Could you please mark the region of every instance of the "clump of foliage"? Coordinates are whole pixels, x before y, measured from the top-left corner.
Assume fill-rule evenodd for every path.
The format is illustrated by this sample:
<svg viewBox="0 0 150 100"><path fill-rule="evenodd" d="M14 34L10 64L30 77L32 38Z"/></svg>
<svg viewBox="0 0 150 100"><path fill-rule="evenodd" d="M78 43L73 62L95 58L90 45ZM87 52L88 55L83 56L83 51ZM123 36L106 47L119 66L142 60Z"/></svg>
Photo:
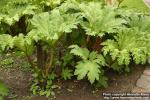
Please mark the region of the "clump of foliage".
<svg viewBox="0 0 150 100"><path fill-rule="evenodd" d="M113 3L109 1L105 0L43 0L0 0L0 48L1 52L9 50L16 51L22 51L25 55L33 70L33 78L34 76L33 84L31 88L34 94L46 95L47 96L54 95L52 90L57 87L53 83L53 82L57 76L58 78L60 73L61 78L65 80L70 79L73 75L77 76L78 81L87 77L91 84L96 84L101 87L108 87L107 78L105 75L105 69L110 68L119 72L124 71L129 72L129 66L133 61L137 64L144 64L150 61L149 43L150 21L150 15L146 13L139 12L138 10L133 10L124 8L120 5L126 1L118 0ZM64 45L63 49L58 49L59 43ZM60 68L59 72L55 71ZM68 49L70 51L68 54Z"/></svg>
<svg viewBox="0 0 150 100"><path fill-rule="evenodd" d="M98 77L102 77L103 75L103 70L102 66L105 66L105 60L102 55L98 54L99 53L92 51L94 52L90 52L88 49L84 48L81 48L76 45L73 45L69 47L72 48L71 53L73 53L73 54L78 56L82 58L82 60L77 63L75 72L74 74L77 75L79 80L84 78L87 74L88 80L92 83L90 84L94 83L95 80L102 80Z"/></svg>
<svg viewBox="0 0 150 100"><path fill-rule="evenodd" d="M3 100L5 96L7 96L9 92L9 90L7 86L1 81L0 82L0 100Z"/></svg>

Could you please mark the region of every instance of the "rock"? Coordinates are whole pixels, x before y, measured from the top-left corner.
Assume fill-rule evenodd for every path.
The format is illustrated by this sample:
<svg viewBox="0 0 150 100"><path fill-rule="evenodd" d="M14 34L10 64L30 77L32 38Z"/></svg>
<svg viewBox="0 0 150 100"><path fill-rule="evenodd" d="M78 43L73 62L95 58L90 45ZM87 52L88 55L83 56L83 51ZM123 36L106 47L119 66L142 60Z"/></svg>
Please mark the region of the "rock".
<svg viewBox="0 0 150 100"><path fill-rule="evenodd" d="M142 75L141 76L137 81L136 86L147 90L150 91L150 76Z"/></svg>
<svg viewBox="0 0 150 100"><path fill-rule="evenodd" d="M150 78L150 70L146 69L147 70L144 70L143 74L149 76Z"/></svg>
<svg viewBox="0 0 150 100"><path fill-rule="evenodd" d="M142 78L150 83L150 76L146 75L142 74L144 75L141 75L141 79ZM149 83L149 85L150 85L150 84Z"/></svg>

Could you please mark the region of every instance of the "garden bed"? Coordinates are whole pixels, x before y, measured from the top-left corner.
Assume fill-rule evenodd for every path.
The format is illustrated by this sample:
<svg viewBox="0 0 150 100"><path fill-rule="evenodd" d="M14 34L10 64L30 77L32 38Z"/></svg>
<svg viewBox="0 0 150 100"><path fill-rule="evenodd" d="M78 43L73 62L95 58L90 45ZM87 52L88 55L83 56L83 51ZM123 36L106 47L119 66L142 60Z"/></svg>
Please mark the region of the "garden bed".
<svg viewBox="0 0 150 100"><path fill-rule="evenodd" d="M144 68L143 66L133 66L131 71L128 75L122 74L120 75L111 71L106 72L106 73L109 78L109 87L106 89L95 88L87 81L86 80L78 81L75 78L71 80L63 81L59 79L58 78L56 82L59 87L59 88L55 90L56 96L55 94L54 100L100 100L103 98L102 93L105 92L131 92L135 85L137 80L143 72ZM30 87L32 79L32 76L30 72L28 71L23 71L20 69L15 68L9 69L0 68L0 79L1 79L9 86L10 90L10 95L8 96L8 100L14 100L12 99L22 100L23 97L26 100L47 100L46 97L33 96L31 92L30 91Z"/></svg>

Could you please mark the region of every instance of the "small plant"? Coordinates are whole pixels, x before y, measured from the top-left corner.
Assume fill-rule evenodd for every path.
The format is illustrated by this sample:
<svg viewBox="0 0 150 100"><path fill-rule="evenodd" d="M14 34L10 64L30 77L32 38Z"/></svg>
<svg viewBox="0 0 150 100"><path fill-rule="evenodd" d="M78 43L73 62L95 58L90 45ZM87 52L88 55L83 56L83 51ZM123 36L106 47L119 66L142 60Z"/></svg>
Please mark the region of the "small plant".
<svg viewBox="0 0 150 100"><path fill-rule="evenodd" d="M73 58L74 58L73 55L68 52L66 52L66 53L63 57L60 62L60 66L62 67L61 77L65 80L71 79L71 78L73 75L73 71L72 67L73 67L75 62ZM70 67L70 68L69 69L69 67Z"/></svg>
<svg viewBox="0 0 150 100"><path fill-rule="evenodd" d="M40 76L36 73L34 73L33 76L34 78L33 83L31 87L31 92L32 90L33 94L39 94L40 96L44 96L45 94L46 97L53 96L56 94L52 91L56 88L57 88L57 86L53 84L53 82L55 78L55 74L53 73L49 74L49 75L46 82L48 83L42 84L40 83L44 83L40 81L46 81L44 79L40 80L39 81L40 77L39 79ZM40 85L46 85L44 87Z"/></svg>
<svg viewBox="0 0 150 100"><path fill-rule="evenodd" d="M65 69L62 69L62 71L61 75L64 80L71 79L72 75L73 76L72 72L74 71L72 70L67 68L63 68Z"/></svg>
<svg viewBox="0 0 150 100"><path fill-rule="evenodd" d="M8 95L9 91L8 87L0 80L0 100L4 100L4 97Z"/></svg>

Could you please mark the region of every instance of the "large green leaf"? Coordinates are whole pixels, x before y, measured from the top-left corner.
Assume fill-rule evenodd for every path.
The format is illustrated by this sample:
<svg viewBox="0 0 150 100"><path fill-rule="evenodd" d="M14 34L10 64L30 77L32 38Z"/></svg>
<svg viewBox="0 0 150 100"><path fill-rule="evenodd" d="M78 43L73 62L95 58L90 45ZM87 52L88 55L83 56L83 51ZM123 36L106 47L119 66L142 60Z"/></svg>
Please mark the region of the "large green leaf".
<svg viewBox="0 0 150 100"><path fill-rule="evenodd" d="M7 34L4 34L0 35L0 50L3 50L1 51L8 49L9 48L13 48L14 46L14 41L13 37Z"/></svg>
<svg viewBox="0 0 150 100"><path fill-rule="evenodd" d="M73 14L67 15L68 14L61 15L60 11L56 9L52 11L51 12L51 13L46 12L38 14L39 15L35 15L31 21L31 23L33 27L31 31L28 35L29 35L29 37L36 41L37 41L41 40L46 42L50 44L52 44L56 42L63 33L67 33L71 32L73 28L77 28L78 20L76 15L71 15Z"/></svg>
<svg viewBox="0 0 150 100"><path fill-rule="evenodd" d="M71 48L70 54L71 53L75 55L79 56L83 59L85 60L88 59L89 53L91 52L87 51L89 50L85 48L81 48L76 45L72 45L68 48Z"/></svg>
<svg viewBox="0 0 150 100"><path fill-rule="evenodd" d="M13 44L14 42L14 47L16 47L20 50L24 52L28 55L31 55L33 53L34 47L33 40L30 40L32 39L28 37L23 35L24 34L20 34L17 36L13 37L14 41Z"/></svg>
<svg viewBox="0 0 150 100"><path fill-rule="evenodd" d="M14 23L19 21L20 18L25 15L31 15L35 14L34 10L37 9L36 5L32 5L29 1L31 0L1 0L0 7L0 22L6 23L6 24L10 25L14 24Z"/></svg>
<svg viewBox="0 0 150 100"><path fill-rule="evenodd" d="M132 29L124 29L122 32L118 33L116 37L115 36L115 40L108 40L102 43L103 46L104 44L103 51L105 55L109 53L110 53L111 56L113 60L116 60L117 59L119 65L128 65L130 62L131 56L135 59L133 59L137 64L141 63L145 63L146 61L146 57L147 53L146 52L148 49L148 43L149 42L145 41L145 37L144 35L146 34L141 34L143 33L138 31L140 30Z"/></svg>
<svg viewBox="0 0 150 100"><path fill-rule="evenodd" d="M72 45L71 47L72 49L70 53L75 54L73 55L79 56L83 59L77 63L75 71L75 73L73 74L77 75L79 80L80 80L86 77L87 75L89 82L90 80L91 84L95 82L95 80L99 80L100 75L102 75L101 71L104 71L101 69L103 65L104 67L105 65L105 61L104 57L96 52L94 52L94 51L90 53L88 49L84 48L81 48L76 45Z"/></svg>
<svg viewBox="0 0 150 100"><path fill-rule="evenodd" d="M100 67L98 64L90 61L85 61L81 62L78 62L78 66L77 64L75 72L74 74L79 76L78 77L79 80L82 79L87 75L89 81L92 83L96 80L99 80L99 74L101 73L99 69Z"/></svg>
<svg viewBox="0 0 150 100"><path fill-rule="evenodd" d="M84 3L80 4L79 6L81 10L82 15L86 20L81 23L82 26L85 30L87 35L98 36L103 36L105 32L110 33L116 32L116 30L120 28L125 21L123 19L116 17L118 14L117 9L109 6L103 7L101 3L99 2L90 2L86 4Z"/></svg>
<svg viewBox="0 0 150 100"><path fill-rule="evenodd" d="M126 19L128 23L129 27L136 28L140 31L138 32L148 32L149 34L150 30L150 16L147 16L143 14L135 13L134 13L130 14L130 15L126 17Z"/></svg>

